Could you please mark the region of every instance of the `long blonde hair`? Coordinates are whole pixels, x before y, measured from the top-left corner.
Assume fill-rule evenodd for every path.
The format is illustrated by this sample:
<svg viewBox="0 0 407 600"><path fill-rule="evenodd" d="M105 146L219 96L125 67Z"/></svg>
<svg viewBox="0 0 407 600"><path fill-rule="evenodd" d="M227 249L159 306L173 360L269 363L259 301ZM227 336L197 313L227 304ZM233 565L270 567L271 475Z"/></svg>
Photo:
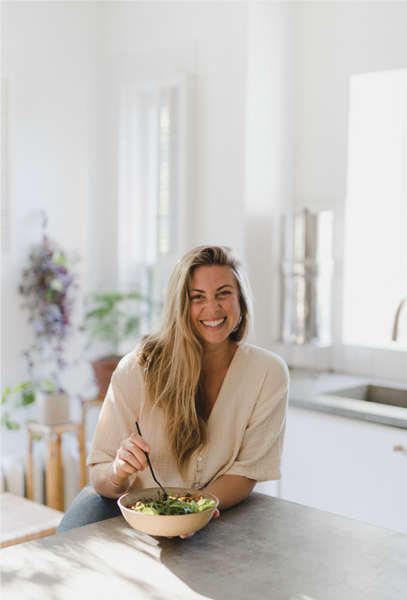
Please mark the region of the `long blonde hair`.
<svg viewBox="0 0 407 600"><path fill-rule="evenodd" d="M165 418L165 428L169 448L175 458L179 472L183 472L191 455L199 446L207 442L207 418L200 385L202 350L201 344L192 329L190 318L190 294L193 270L201 266L226 266L235 276L239 292L241 316L237 329L230 334L230 340L237 342L245 340L251 330L251 292L242 264L230 248L218 246L200 246L190 251L178 261L171 275L160 327L157 333L143 337L138 350L138 361L144 368L147 397L151 404L164 410Z"/></svg>

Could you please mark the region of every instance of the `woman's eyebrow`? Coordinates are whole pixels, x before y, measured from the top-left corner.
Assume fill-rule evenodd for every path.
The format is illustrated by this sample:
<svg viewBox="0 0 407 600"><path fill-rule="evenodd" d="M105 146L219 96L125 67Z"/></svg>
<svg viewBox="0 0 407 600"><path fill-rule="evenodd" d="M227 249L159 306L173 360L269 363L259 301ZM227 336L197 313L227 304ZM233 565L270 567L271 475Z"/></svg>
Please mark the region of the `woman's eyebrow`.
<svg viewBox="0 0 407 600"><path fill-rule="evenodd" d="M216 291L220 291L222 289L226 287L230 287L232 288L234 287L230 284L225 284L216 289ZM196 292L205 293L205 291L200 289L194 288L190 291L192 292Z"/></svg>

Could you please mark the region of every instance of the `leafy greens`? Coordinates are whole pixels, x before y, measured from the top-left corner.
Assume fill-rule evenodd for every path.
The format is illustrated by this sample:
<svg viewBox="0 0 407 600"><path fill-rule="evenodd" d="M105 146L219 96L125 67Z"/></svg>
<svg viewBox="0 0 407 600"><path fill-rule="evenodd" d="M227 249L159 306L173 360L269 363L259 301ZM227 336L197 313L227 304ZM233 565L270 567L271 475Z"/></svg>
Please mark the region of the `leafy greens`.
<svg viewBox="0 0 407 600"><path fill-rule="evenodd" d="M182 515L200 512L215 507L215 501L203 498L200 494L194 497L187 492L180 496L169 493L166 500L158 491L158 498L154 499L150 498L143 498L136 503L128 507L133 510L144 514L175 515Z"/></svg>

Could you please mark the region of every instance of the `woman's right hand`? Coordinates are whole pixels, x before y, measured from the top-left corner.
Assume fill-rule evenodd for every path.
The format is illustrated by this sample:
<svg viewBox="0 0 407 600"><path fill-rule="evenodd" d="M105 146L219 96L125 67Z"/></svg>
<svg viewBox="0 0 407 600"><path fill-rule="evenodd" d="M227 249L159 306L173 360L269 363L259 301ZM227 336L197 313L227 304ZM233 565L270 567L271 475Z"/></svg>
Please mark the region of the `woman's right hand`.
<svg viewBox="0 0 407 600"><path fill-rule="evenodd" d="M117 479L125 480L132 474L138 471L143 471L148 465L147 459L145 453L150 451L150 447L140 435L134 432L130 437L122 442L116 453L116 456L111 468ZM115 480L114 483L118 483L120 482Z"/></svg>
<svg viewBox="0 0 407 600"><path fill-rule="evenodd" d="M150 452L150 447L139 434L135 433L122 442L116 453L116 456L113 462L104 462L92 465L90 471L90 480L95 490L101 495L110 498L117 498L128 490L129 484L128 478L132 474L145 469L148 465L145 452Z"/></svg>

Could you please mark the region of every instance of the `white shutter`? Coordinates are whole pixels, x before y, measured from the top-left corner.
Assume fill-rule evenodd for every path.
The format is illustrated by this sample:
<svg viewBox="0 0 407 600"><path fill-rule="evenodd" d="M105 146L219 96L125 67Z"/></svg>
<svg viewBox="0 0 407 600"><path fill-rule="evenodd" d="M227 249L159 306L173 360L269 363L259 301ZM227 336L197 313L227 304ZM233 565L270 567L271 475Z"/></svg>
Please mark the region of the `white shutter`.
<svg viewBox="0 0 407 600"><path fill-rule="evenodd" d="M118 267L120 288L124 290L139 288L150 293L156 301L162 301L171 269L180 256L185 253L186 223L188 208L190 138L191 80L185 76L162 81L140 82L123 85L120 112L119 187L119 262Z"/></svg>

